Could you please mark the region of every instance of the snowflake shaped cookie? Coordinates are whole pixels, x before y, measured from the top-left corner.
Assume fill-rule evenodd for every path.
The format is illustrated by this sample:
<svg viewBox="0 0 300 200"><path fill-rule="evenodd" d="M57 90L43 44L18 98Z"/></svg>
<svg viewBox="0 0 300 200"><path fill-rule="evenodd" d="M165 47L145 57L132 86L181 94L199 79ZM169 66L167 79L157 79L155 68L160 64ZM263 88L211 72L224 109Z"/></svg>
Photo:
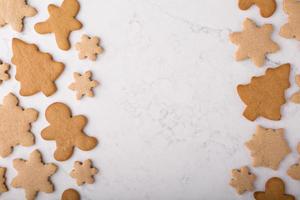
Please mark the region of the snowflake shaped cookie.
<svg viewBox="0 0 300 200"><path fill-rule="evenodd" d="M94 96L93 89L95 87L100 84L97 82L99 81L91 80L92 74L92 72L90 71L86 71L82 76L81 74L76 72L73 74L75 81L74 83L70 84L69 89L74 90L72 91L77 91L76 97L78 98L76 99L80 99L85 95L92 97Z"/></svg>
<svg viewBox="0 0 300 200"><path fill-rule="evenodd" d="M284 137L284 129L267 129L260 126L257 126L255 134L252 137L245 145L251 151L251 155L253 159L253 166L256 167L261 166L270 168L274 170L278 169L280 163L291 151Z"/></svg>
<svg viewBox="0 0 300 200"><path fill-rule="evenodd" d="M0 0L0 26L3 26L7 24L10 24L15 31L21 32L23 28L23 18L27 17L31 17L35 15L36 15L37 11L32 7L28 5L27 5L25 0Z"/></svg>
<svg viewBox="0 0 300 200"><path fill-rule="evenodd" d="M90 37L87 35L83 35L81 38L81 42L76 43L76 48L79 52L79 58L81 59L85 59L87 58L93 61L95 61L97 57L97 55L102 53L103 52L103 48L100 45L100 39L97 37Z"/></svg>
<svg viewBox="0 0 300 200"><path fill-rule="evenodd" d="M37 120L38 114L37 110L31 109L24 109L18 105L18 98L11 93L4 97L3 105L0 105L0 125L1 123L0 130L0 156L5 157L11 154L14 146L19 145L26 146L30 146L34 144L34 137L30 130L30 124Z"/></svg>
<svg viewBox="0 0 300 200"><path fill-rule="evenodd" d="M235 188L238 194L242 194L247 191L253 191L254 188L253 185L254 180L255 182L256 176L250 172L248 167L246 167L246 166L239 169L233 169L232 172L232 178L230 182L230 185Z"/></svg>
<svg viewBox="0 0 300 200"><path fill-rule="evenodd" d="M86 160L82 163L83 162L76 161L74 164L74 168L71 172L70 174L72 178L76 179L77 183L77 185L83 185L84 183L91 184L95 181L93 176L97 174L98 172L98 170L92 166L92 162L89 158L88 160Z"/></svg>
<svg viewBox="0 0 300 200"><path fill-rule="evenodd" d="M263 65L265 61L265 55L269 53L274 53L278 51L280 47L276 43L271 40L271 35L273 31L273 26L270 24L266 24L261 27L259 27L251 20L247 18L243 24L243 32L237 32L230 34L230 39L232 43L238 45L238 49L236 53L236 60L239 61L244 60L250 58L253 62L258 67Z"/></svg>
<svg viewBox="0 0 300 200"><path fill-rule="evenodd" d="M23 188L25 191L27 200L34 200L38 192L43 192L50 193L54 191L54 185L49 181L49 177L53 175L57 171L57 166L53 164L44 164L42 160L42 155L37 149L30 154L29 160L15 159L13 163L14 168L18 171L18 175L14 178L11 185L16 188Z"/></svg>

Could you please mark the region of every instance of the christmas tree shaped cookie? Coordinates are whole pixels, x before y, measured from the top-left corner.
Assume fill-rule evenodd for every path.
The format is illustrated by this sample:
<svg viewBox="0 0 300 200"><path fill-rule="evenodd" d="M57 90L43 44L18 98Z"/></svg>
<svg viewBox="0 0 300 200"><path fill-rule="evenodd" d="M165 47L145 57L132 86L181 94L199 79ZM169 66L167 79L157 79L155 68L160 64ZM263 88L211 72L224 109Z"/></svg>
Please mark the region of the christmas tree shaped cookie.
<svg viewBox="0 0 300 200"><path fill-rule="evenodd" d="M285 64L273 69L267 69L266 74L262 76L252 78L250 83L245 85L238 85L237 90L239 95L243 102L247 105L245 110L243 114L249 120L253 121L260 116L272 120L281 120L281 106L286 102L285 95L285 90L290 87L289 77L290 73L290 64Z"/></svg>
<svg viewBox="0 0 300 200"><path fill-rule="evenodd" d="M43 92L47 96L53 95L57 89L54 81L59 77L62 72L64 68L64 64L59 62L54 61L50 54L41 52L35 44L29 44L19 39L14 38L12 44L13 52L12 63L16 65L16 80L20 81L21 85L20 94L23 96L30 96L35 94L39 92Z"/></svg>

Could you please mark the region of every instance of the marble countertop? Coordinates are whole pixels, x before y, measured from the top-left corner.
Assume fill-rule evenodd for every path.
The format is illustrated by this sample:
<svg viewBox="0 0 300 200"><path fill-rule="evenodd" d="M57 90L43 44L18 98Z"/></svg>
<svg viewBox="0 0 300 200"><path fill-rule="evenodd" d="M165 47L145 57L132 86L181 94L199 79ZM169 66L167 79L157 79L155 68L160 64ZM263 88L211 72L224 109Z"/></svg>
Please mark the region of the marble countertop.
<svg viewBox="0 0 300 200"><path fill-rule="evenodd" d="M49 3L61 4L62 0L29 0L30 4L38 9L39 13L34 17L25 19L25 32L15 33L8 25L0 29L0 59L9 63L12 56L11 47L11 38L16 37L38 45L42 51L51 53L56 60L66 63L66 69L57 82L58 90L54 95L48 98L40 94L29 97L21 97L18 93L20 84L13 78L0 86L0 100L9 92L17 94L23 107L35 107L40 113L38 121L33 124L32 131L36 137L36 144L31 147L16 147L13 153L8 158L0 160L0 165L8 168L7 177L9 185L16 173L12 166L12 160L16 158L28 158L30 152L36 149L41 150L45 162L54 162L59 166L59 170L52 178L56 192L49 194L39 192L38 199L58 200L65 189L72 187L80 191L83 200L211 200L253 199L251 192L239 197L229 185L231 169L252 164L249 152L243 145L254 132L257 124L271 128L284 128L288 142L293 151L281 164L278 171L262 168L250 168L258 177L255 185L257 190L263 190L265 181L273 176L278 176L286 181L287 192L300 197L300 182L294 181L286 175L287 168L298 160L299 156L296 151L296 146L300 139L300 106L289 102L282 107L283 119L278 122L261 119L254 122L247 121L242 115L244 105L237 95L236 86L241 83L248 83L252 76L263 74L267 67L274 67L279 64L288 62L292 64L291 87L285 95L289 96L297 90L293 76L300 71L300 42L284 39L278 35L279 29L285 22L287 17L282 10L282 1L278 1L278 9L272 17L267 19L260 17L256 7L244 12L238 9L236 0L223 1L215 0L80 0L81 8L78 18L84 25L83 29L72 33L71 38L72 45L84 34L100 36L105 51L96 62L78 60L74 45L70 51L62 51L57 48L53 35L39 35L33 29L34 24L48 17L47 7ZM89 122L85 130L87 134L98 137L100 144L93 150L86 153L77 149L70 160L63 162L56 162L52 156L56 143L43 140L40 135L41 130L48 125L44 115L46 107L56 101L64 102L71 107L74 115L82 114L88 117ZM228 41L228 33L241 30L243 21L247 16L260 24L271 23L276 27L273 38L281 47L281 51L268 56L266 66L258 69L250 61L235 62L233 57L236 47ZM95 89L96 98L85 98L80 101L76 100L75 94L66 87L73 81L72 73L92 70L95 79L101 82L101 86ZM73 179L68 175L72 168L74 161L91 158L102 173L96 176L95 184L78 187ZM24 190L9 187L10 191L1 195L1 199L7 200L24 199ZM15 67L12 67L11 76L15 77Z"/></svg>

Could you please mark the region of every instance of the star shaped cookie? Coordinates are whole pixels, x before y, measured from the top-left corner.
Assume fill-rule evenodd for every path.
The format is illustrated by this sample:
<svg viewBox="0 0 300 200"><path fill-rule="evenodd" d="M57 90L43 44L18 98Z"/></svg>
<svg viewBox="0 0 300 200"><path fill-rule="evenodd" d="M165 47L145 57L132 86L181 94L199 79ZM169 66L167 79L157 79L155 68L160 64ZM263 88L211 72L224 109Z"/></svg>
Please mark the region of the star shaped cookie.
<svg viewBox="0 0 300 200"><path fill-rule="evenodd" d="M266 54L270 53L274 53L279 50L279 46L275 42L271 40L271 35L273 31L273 26L270 24L266 24L259 28L252 20L247 18L243 24L243 32L235 32L230 34L230 38L231 42L238 46L238 49L235 56L237 61L244 60L250 58L256 66L261 67L265 62L265 58Z"/></svg>

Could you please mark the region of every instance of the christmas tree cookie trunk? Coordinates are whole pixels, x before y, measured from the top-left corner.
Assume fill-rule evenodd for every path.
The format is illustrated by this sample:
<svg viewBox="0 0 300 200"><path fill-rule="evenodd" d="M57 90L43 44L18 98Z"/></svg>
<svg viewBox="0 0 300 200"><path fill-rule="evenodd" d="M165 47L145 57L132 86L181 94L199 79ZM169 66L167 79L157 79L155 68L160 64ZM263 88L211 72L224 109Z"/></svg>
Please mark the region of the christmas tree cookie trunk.
<svg viewBox="0 0 300 200"><path fill-rule="evenodd" d="M282 105L286 102L285 95L285 90L290 87L289 77L290 73L290 64L285 64L273 69L267 69L266 74L262 76L252 78L250 83L245 85L238 85L237 90L239 95L242 100L247 106L243 114L246 118L252 121L256 120L259 116L272 120L281 120L281 114L280 110Z"/></svg>

